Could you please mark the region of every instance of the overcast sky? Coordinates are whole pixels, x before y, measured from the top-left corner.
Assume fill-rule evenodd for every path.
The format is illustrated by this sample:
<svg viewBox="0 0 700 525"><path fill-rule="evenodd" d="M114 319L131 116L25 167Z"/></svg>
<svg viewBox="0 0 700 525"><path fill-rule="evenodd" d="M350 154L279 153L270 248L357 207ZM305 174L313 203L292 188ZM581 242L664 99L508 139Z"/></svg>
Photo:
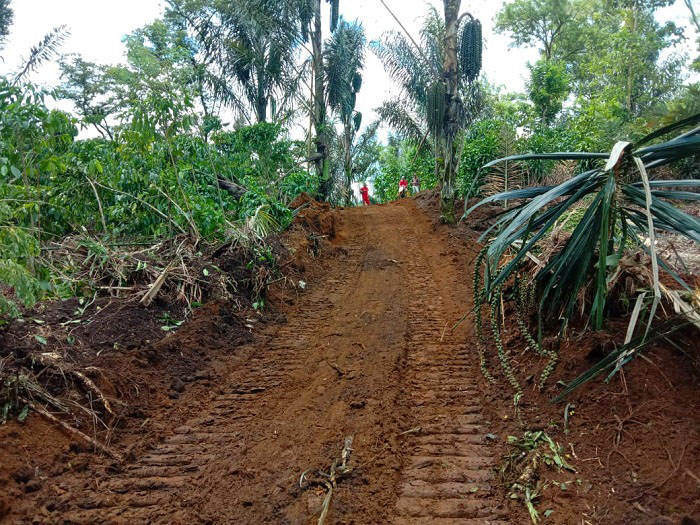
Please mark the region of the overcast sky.
<svg viewBox="0 0 700 525"><path fill-rule="evenodd" d="M71 35L62 48L62 53L81 53L86 60L107 64L125 61L125 47L121 40L124 35L148 23L161 15L165 4L163 0L14 0L11 5L15 12L14 24L6 46L2 54L4 62L0 63L0 72L13 72L31 46L35 44L53 27L65 24L70 28ZM492 30L494 16L504 2L497 0L465 1L461 7L483 21L485 42L483 72L492 83L502 85L509 91L522 91L526 81L527 62L536 60L537 52L533 49L510 49L508 36L494 34ZM341 14L348 20L360 20L366 29L368 40L378 39L385 31L400 29L378 0L341 0ZM380 105L390 91L392 86L378 59L368 52L363 88L358 99L358 109L365 114L365 124L372 119L372 109ZM421 20L431 3L441 9L442 0L385 0L409 31L417 37ZM687 9L681 0L677 0L674 5L659 12L660 21L672 20L687 27ZM56 64L47 64L31 78L35 82L53 87L59 83L59 73ZM686 44L688 49L694 49L694 33L687 34L693 38ZM323 31L328 29L327 5Z"/></svg>

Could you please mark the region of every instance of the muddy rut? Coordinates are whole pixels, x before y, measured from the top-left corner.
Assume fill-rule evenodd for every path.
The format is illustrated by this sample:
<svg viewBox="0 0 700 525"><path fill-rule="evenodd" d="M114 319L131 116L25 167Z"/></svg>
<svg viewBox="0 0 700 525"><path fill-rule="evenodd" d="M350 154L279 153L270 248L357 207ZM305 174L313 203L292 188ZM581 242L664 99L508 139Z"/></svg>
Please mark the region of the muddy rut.
<svg viewBox="0 0 700 525"><path fill-rule="evenodd" d="M287 322L266 327L251 345L240 347L213 364L214 388L199 400L196 414L185 424L174 428L156 447L127 464L58 480L56 488L61 523L316 523L325 494L323 486L299 486L301 472L327 471L340 456L347 435L353 438L348 472L338 478L326 523L467 524L506 524L506 514L491 487L491 469L496 461L485 437L489 430L481 414L478 370L474 365L469 321L451 329L469 308L467 288L468 270L458 266L425 215L410 201L383 206L342 210L328 275L310 282L295 305L282 312Z"/></svg>

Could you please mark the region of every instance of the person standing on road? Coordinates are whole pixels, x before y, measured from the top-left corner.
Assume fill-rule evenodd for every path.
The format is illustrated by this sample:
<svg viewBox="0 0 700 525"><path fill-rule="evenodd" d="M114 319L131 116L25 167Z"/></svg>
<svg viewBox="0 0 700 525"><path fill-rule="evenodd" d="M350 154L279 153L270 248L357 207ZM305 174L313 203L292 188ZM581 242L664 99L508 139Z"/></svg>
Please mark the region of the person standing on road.
<svg viewBox="0 0 700 525"><path fill-rule="evenodd" d="M417 175L417 174L414 173L414 175L412 179L412 191L414 195L420 192L420 181Z"/></svg>
<svg viewBox="0 0 700 525"><path fill-rule="evenodd" d="M364 182L362 187L361 187L360 191L364 205L369 206L370 204L369 193L369 189L366 182Z"/></svg>
<svg viewBox="0 0 700 525"><path fill-rule="evenodd" d="M401 198L405 197L407 193L408 183L404 176L402 177L399 183L399 198Z"/></svg>

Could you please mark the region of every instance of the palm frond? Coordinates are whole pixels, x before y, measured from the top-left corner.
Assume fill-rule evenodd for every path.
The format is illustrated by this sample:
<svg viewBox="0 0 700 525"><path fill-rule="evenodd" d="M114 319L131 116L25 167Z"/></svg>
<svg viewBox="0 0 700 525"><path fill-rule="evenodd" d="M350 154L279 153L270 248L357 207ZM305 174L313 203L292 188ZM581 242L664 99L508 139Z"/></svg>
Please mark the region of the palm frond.
<svg viewBox="0 0 700 525"><path fill-rule="evenodd" d="M499 220L496 228L488 233L487 267L484 278L487 293L492 294L519 270L524 258L569 210L586 198L585 212L562 249L551 257L535 276L540 294L539 315L542 320L562 319L562 328L566 327L582 288L589 281L594 284L589 315L594 319L596 328L601 328L608 289L607 277L618 268L621 254L632 242L643 246L643 240L654 236L651 228L663 230L700 242L700 221L668 203L664 199L698 200L697 194L691 191L670 191L657 188L685 187L690 188L700 186L697 180L649 181L646 191L642 186L644 181L633 175L645 176L644 166L640 160L669 162L697 154L696 137L690 132L662 143L640 149L618 147L615 154L595 153L561 153L512 156L508 160L591 160L611 157L608 168L596 168L577 175L559 185L514 190L490 196L468 210L467 215L477 207L489 202L519 199L524 202ZM669 130L693 124L687 120L682 126L677 125L653 134L653 138L661 137ZM490 167L504 159L483 166ZM511 254L514 245L520 246Z"/></svg>
<svg viewBox="0 0 700 525"><path fill-rule="evenodd" d="M420 143L426 135L428 130L425 128L425 124L418 115L407 108L407 104L397 99L393 99L384 102L380 107L376 108L377 115L381 121L385 122L401 137Z"/></svg>
<svg viewBox="0 0 700 525"><path fill-rule="evenodd" d="M31 48L29 56L23 63L18 72L14 78L13 83L17 84L24 80L29 73L34 72L44 63L56 57L61 46L70 35L70 31L65 24L54 28L47 34L43 38L37 45Z"/></svg>

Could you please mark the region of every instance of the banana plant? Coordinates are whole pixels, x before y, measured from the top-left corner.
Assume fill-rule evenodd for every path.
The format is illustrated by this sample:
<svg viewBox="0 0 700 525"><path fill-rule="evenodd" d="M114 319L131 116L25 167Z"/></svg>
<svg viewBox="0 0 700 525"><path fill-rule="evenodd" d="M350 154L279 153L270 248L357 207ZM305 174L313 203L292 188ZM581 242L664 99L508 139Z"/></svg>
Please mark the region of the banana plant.
<svg viewBox="0 0 700 525"><path fill-rule="evenodd" d="M659 267L668 272L684 287L688 288L681 278L656 255L654 244L657 230L681 235L700 243L700 220L682 211L668 201L692 201L700 199L699 192L677 189L700 187L700 180L649 180L648 171L700 153L700 126L663 142L656 142L676 131L700 124L700 113L647 135L635 144L624 142L617 143L611 153L561 153L518 155L496 160L482 167L486 169L506 160L581 160L599 164L559 185L519 189L497 194L484 199L465 212L465 218L476 208L493 201L511 201L520 203L501 214L494 225L483 234L481 240L489 244L485 259L484 282L485 292L489 297L520 271L525 257L532 253L548 232L576 205L583 205L586 211L563 248L542 264L535 276L538 294L538 316L541 336L542 323L561 320L561 334L566 330L582 290L592 284L589 296L593 298L588 313L596 329L602 329L611 276L619 269L623 253L633 244L651 257L653 298L648 317L650 324L660 299ZM634 331L632 326L628 338Z"/></svg>

